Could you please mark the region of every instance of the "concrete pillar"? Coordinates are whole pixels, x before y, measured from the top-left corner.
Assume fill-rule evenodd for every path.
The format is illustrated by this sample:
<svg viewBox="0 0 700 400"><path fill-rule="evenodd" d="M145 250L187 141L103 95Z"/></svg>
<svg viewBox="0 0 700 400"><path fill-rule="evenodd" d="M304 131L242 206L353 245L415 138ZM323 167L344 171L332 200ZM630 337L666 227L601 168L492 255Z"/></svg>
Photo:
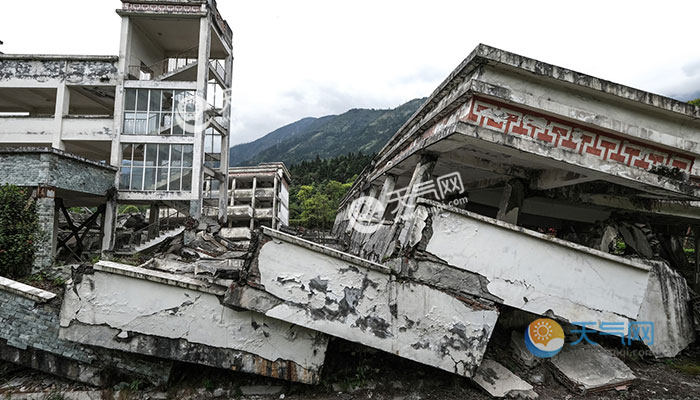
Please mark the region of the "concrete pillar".
<svg viewBox="0 0 700 400"><path fill-rule="evenodd" d="M196 101L196 120L194 136L193 155L192 186L192 196L190 206L190 216L195 219L200 219L202 210L204 170L203 166L204 158L204 147L205 131L207 127L205 117L205 111L206 101ZM206 99L208 81L211 38L210 20L208 16L200 18L199 40L197 74L197 86L196 95L198 99Z"/></svg>
<svg viewBox="0 0 700 400"><path fill-rule="evenodd" d="M55 190L46 188L38 188L35 207L41 232L41 237L36 244L36 250L32 273L38 272L41 270L52 266L55 258L58 232L58 224L56 212Z"/></svg>
<svg viewBox="0 0 700 400"><path fill-rule="evenodd" d="M395 222L402 220L405 214L408 219L412 215L416 202L418 193L416 193L418 185L431 179L432 177L432 172L435 166L437 158L432 155L423 155L415 167L410 181L407 187L407 191L403 200L399 202L395 218Z"/></svg>
<svg viewBox="0 0 700 400"><path fill-rule="evenodd" d="M522 206L524 198L524 185L520 180L514 179L506 183L500 203L497 215L497 219L506 222L517 225L518 218L520 209Z"/></svg>
<svg viewBox="0 0 700 400"><path fill-rule="evenodd" d="M149 209L149 217L148 224L149 222L148 235L148 239L153 239L159 235L160 227L160 208L158 204L152 203Z"/></svg>
<svg viewBox="0 0 700 400"><path fill-rule="evenodd" d="M256 177L253 178L252 193L251 200L252 216L250 222L250 229L252 230L254 229L255 221L256 198L257 181Z"/></svg>
<svg viewBox="0 0 700 400"><path fill-rule="evenodd" d="M278 225L278 187L279 189L278 181L278 177L276 173L274 177L273 190L272 221L271 225L272 229L277 229Z"/></svg>
<svg viewBox="0 0 700 400"><path fill-rule="evenodd" d="M228 206L228 187L229 177L228 172L230 164L230 153L229 149L230 143L230 128L221 138L221 156L220 171L225 178L223 186L220 190L219 207L219 217L220 223L225 224L228 219L227 204ZM232 76L233 56L229 54L225 62L225 71L226 75L224 78L226 86L224 96L224 107L223 114L225 120L230 120L231 116L231 97Z"/></svg>
<svg viewBox="0 0 700 400"><path fill-rule="evenodd" d="M113 250L114 246L114 241L116 229L116 219L118 211L118 207L116 199L107 201L103 218L102 229L102 253Z"/></svg>
<svg viewBox="0 0 700 400"><path fill-rule="evenodd" d="M56 131L52 139L52 147L61 150L65 150L65 145L62 139L63 125L64 117L69 114L70 96L70 90L65 83L59 84L57 90L54 119L55 129Z"/></svg>

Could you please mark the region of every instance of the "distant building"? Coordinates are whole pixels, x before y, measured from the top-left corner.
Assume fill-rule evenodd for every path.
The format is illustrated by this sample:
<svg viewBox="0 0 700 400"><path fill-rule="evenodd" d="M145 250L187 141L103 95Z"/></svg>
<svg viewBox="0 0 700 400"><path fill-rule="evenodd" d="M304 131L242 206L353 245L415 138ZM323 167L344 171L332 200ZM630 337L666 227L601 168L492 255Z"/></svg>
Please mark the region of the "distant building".
<svg viewBox="0 0 700 400"><path fill-rule="evenodd" d="M245 239L250 238L250 231L261 226L266 226L275 229L289 224L289 187L291 180L289 172L285 165L279 161L274 163L263 163L257 166L236 167L229 169L227 220L228 218L228 227L223 229L222 235L234 239ZM209 214L214 214L214 208L206 208ZM215 189L212 193L219 193Z"/></svg>

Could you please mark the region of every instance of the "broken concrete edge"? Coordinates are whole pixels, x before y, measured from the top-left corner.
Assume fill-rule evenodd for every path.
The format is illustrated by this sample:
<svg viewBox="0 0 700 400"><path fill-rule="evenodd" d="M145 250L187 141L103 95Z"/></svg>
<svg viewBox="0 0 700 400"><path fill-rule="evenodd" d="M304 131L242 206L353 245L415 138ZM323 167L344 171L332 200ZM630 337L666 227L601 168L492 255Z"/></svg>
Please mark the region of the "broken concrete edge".
<svg viewBox="0 0 700 400"><path fill-rule="evenodd" d="M0 276L0 290L1 290L24 297L38 303L45 303L54 299L57 295L53 293L28 285L6 278Z"/></svg>
<svg viewBox="0 0 700 400"><path fill-rule="evenodd" d="M533 390L533 386L516 375L511 371L501 364L494 360L485 358L477 369L475 376L471 379L490 395L498 398L507 397L531 399L538 399L538 394Z"/></svg>
<svg viewBox="0 0 700 400"><path fill-rule="evenodd" d="M263 226L263 234L272 238L296 245L311 250L319 252L328 256L336 258L345 261L379 272L389 274L393 271L389 267L340 251L294 236Z"/></svg>
<svg viewBox="0 0 700 400"><path fill-rule="evenodd" d="M191 278L169 273L151 270L108 261L100 261L93 266L94 270L141 279L157 283L184 288L211 294L218 296L224 296L227 290L223 289L219 289L207 286L204 282Z"/></svg>
<svg viewBox="0 0 700 400"><path fill-rule="evenodd" d="M652 260L643 260L639 259L633 260L615 255L557 238L502 221L487 217L452 206L435 201L423 198L419 198L416 204L421 204L430 208L439 209L460 215L509 230L521 233L532 237L538 239L550 242L575 251L595 256L630 267L646 271L651 271L654 264L660 263Z"/></svg>

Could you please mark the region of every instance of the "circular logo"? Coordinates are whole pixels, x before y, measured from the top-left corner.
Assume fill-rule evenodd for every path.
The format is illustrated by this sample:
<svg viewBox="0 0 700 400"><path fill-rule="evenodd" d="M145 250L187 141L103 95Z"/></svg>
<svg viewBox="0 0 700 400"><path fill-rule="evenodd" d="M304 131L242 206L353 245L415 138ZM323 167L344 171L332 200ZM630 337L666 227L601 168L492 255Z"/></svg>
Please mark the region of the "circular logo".
<svg viewBox="0 0 700 400"><path fill-rule="evenodd" d="M382 220L376 216L382 216L386 207L382 204L379 200L369 196L363 196L354 200L349 207L349 226L354 230L364 234L372 234L381 226Z"/></svg>
<svg viewBox="0 0 700 400"><path fill-rule="evenodd" d="M564 332L560 325L552 319L545 318L541 318L532 322L525 331L525 343L528 350L537 357L542 358L550 358L560 352L564 344Z"/></svg>

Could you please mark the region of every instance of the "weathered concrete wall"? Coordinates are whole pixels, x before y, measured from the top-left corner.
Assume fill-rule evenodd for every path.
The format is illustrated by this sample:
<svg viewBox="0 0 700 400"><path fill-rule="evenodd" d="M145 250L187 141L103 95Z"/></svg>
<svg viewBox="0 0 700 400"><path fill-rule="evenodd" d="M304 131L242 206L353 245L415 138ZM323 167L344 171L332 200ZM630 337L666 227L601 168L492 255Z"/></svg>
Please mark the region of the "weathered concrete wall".
<svg viewBox="0 0 700 400"><path fill-rule="evenodd" d="M56 206L54 197L40 197L36 199L35 208L40 229L40 239L35 244L35 257L33 267L33 272L37 272L53 265L56 247L57 237L57 229Z"/></svg>
<svg viewBox="0 0 700 400"><path fill-rule="evenodd" d="M317 383L324 359L327 342L325 335L247 311L238 311L222 306L217 296L211 293L183 288L166 283L167 276L174 282L182 279L176 275L161 273L150 275L150 281L140 277L150 271L137 268L121 271L125 274L140 275L132 277L120 275L115 267L112 273L96 270L70 282L62 308L60 337L81 343L140 354L225 368L307 383Z"/></svg>
<svg viewBox="0 0 700 400"><path fill-rule="evenodd" d="M47 56L25 55L0 55L0 87L15 84L21 85L23 83L35 86L57 84L63 82L71 84L92 85L116 85L118 57L83 56Z"/></svg>
<svg viewBox="0 0 700 400"><path fill-rule="evenodd" d="M234 286L224 302L233 306L253 309L266 315L356 342L464 376L472 376L480 363L499 313L490 302L467 297L460 299L422 284L398 281L386 267L273 231L265 229L267 235L276 235L275 239L267 237L257 257L257 267L250 272L260 277L250 286Z"/></svg>
<svg viewBox="0 0 700 400"><path fill-rule="evenodd" d="M113 186L116 169L66 154L54 149L26 149L0 149L0 184L13 184L18 186L31 187L43 186L102 196Z"/></svg>
<svg viewBox="0 0 700 400"><path fill-rule="evenodd" d="M164 384L168 379L171 364L127 355L98 350L59 338L59 321L60 297L42 303L34 300L35 294L39 290L34 288L17 290L3 284L0 288L0 359L40 370L70 379L94 385L110 384L110 377L106 368L129 374L141 376L155 384Z"/></svg>
<svg viewBox="0 0 700 400"><path fill-rule="evenodd" d="M650 321L654 323L654 342L649 347L656 357L674 357L695 340L695 331L693 325L692 311L690 307L688 287L685 279L666 264L656 261L651 272L647 289L638 317L639 321Z"/></svg>
<svg viewBox="0 0 700 400"><path fill-rule="evenodd" d="M551 313L568 321L611 321L628 323L628 319L637 319L648 283L650 266L557 239L496 220L425 201L419 208L425 208L427 204L434 205L429 211L430 218L421 234L426 239L424 251L453 266L479 274L488 280L488 291L502 299L504 304L540 315ZM416 243L424 238L413 237L411 242Z"/></svg>

